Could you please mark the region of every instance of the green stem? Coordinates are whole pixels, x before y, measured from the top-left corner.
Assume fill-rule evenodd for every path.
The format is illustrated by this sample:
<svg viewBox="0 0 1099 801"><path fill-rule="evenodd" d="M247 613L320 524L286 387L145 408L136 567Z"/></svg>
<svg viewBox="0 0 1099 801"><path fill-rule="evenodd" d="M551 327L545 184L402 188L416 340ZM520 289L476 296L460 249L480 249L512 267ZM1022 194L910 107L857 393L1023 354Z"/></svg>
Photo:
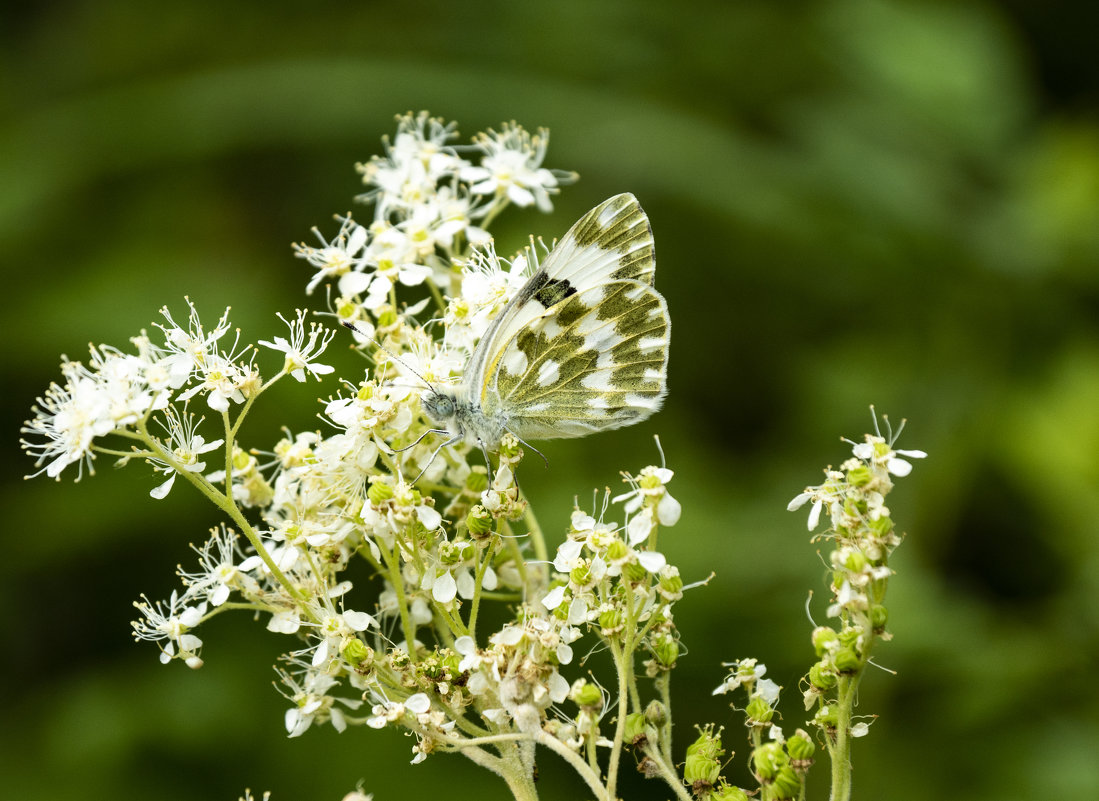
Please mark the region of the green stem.
<svg viewBox="0 0 1099 801"><path fill-rule="evenodd" d="M477 566L475 580L475 586L467 628L470 636L476 639L476 627L480 603L483 593L482 585L485 573L491 564L495 549L495 542L491 542L482 554L483 558Z"/></svg>
<svg viewBox="0 0 1099 801"><path fill-rule="evenodd" d="M440 312L445 314L447 306L439 288L435 283L432 278L428 277L425 282L431 293Z"/></svg>
<svg viewBox="0 0 1099 801"><path fill-rule="evenodd" d="M618 703L616 727L607 773L607 797L612 800L616 798L616 789L618 769L622 751L628 708L628 677L632 670L632 650L627 642L620 647L612 641L611 650L616 670L618 674Z"/></svg>
<svg viewBox="0 0 1099 801"><path fill-rule="evenodd" d="M673 764L672 753L672 719L670 685L670 676L667 672L658 677L656 681L664 708L665 720L660 732L660 743L661 751L664 761L669 764Z"/></svg>
<svg viewBox="0 0 1099 801"><path fill-rule="evenodd" d="M404 581L400 570L399 559L396 555L397 544L394 542L394 551L390 552L383 542L377 542L378 547L386 566L390 582L393 586L398 602L398 607L406 643L406 649L413 664L418 661L415 645L415 628L412 623L405 592Z"/></svg>
<svg viewBox="0 0 1099 801"><path fill-rule="evenodd" d="M231 497L218 491L200 474L187 471L184 466L155 439L148 433L144 420L137 423L141 441L152 450L156 457L174 469L178 475L187 480L231 519L248 540L274 577L292 598L304 599L304 593L299 592L273 561L256 532L240 511ZM303 609L311 620L314 616L306 609Z"/></svg>
<svg viewBox="0 0 1099 801"><path fill-rule="evenodd" d="M603 785L597 772L592 769L579 754L575 753L559 740L545 732L540 730L534 736L535 742L544 746L555 753L567 762L585 782L592 791L597 799L611 799L607 788Z"/></svg>
<svg viewBox="0 0 1099 801"><path fill-rule="evenodd" d="M671 765L671 760L666 760L661 753L650 748L645 748L644 753L657 767L661 777L665 782L676 794L680 801L693 801L680 778Z"/></svg>
<svg viewBox="0 0 1099 801"><path fill-rule="evenodd" d="M861 671L852 676L844 676L839 679L837 697L837 720L835 742L830 749L832 774L830 801L849 801L851 794L851 739L850 732L854 701Z"/></svg>
<svg viewBox="0 0 1099 801"><path fill-rule="evenodd" d="M518 741L507 747L500 748L500 774L507 784L516 801L537 801L538 795L534 782L532 771L523 752L524 746L531 747L528 741Z"/></svg>

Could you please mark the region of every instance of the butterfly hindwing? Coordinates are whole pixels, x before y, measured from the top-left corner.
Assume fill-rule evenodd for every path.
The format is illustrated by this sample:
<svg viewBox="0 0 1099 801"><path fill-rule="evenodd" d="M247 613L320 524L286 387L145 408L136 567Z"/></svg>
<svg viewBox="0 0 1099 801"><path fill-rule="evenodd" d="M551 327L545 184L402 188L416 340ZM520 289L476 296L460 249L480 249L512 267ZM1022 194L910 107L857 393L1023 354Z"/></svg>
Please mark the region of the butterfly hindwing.
<svg viewBox="0 0 1099 801"><path fill-rule="evenodd" d="M665 395L670 323L664 298L647 283L633 279L608 281L573 294L548 309L517 333L505 346L487 392L486 412L507 411L509 429L522 438L575 437L632 424L648 417L658 409Z"/></svg>

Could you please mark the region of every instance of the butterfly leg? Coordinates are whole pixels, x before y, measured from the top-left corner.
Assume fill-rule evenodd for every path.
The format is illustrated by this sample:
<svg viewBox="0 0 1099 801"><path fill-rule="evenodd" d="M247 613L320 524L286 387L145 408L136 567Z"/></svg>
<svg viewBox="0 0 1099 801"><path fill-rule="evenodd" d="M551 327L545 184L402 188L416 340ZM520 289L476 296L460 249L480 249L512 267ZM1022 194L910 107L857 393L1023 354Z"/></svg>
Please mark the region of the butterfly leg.
<svg viewBox="0 0 1099 801"><path fill-rule="evenodd" d="M456 435L445 441L434 451L426 464L418 475L411 483L413 486L421 478L434 461L435 459L444 448L462 441L463 435ZM436 431L436 433L451 433L446 431Z"/></svg>
<svg viewBox="0 0 1099 801"><path fill-rule="evenodd" d="M414 447L430 434L450 434L449 430L441 429L428 429L415 441L409 445L398 449L391 449L391 455L393 454L402 453Z"/></svg>

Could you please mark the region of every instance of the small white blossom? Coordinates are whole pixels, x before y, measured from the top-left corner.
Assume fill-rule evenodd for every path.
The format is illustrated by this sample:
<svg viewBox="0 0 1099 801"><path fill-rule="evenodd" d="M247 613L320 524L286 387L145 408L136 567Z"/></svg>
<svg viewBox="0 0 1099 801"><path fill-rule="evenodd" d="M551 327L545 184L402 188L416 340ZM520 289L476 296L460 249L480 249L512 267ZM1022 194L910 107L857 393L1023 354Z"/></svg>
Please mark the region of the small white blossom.
<svg viewBox="0 0 1099 801"><path fill-rule="evenodd" d="M290 329L290 339L276 337L272 343L260 339L258 344L284 353L286 358L284 370L300 382L305 382L306 371L319 380L320 376L334 372L334 367L317 363L313 360L321 355L335 335L334 331L328 330L314 323L310 325L307 342L304 319L306 312L298 309L296 319L288 322L281 314L277 315Z"/></svg>

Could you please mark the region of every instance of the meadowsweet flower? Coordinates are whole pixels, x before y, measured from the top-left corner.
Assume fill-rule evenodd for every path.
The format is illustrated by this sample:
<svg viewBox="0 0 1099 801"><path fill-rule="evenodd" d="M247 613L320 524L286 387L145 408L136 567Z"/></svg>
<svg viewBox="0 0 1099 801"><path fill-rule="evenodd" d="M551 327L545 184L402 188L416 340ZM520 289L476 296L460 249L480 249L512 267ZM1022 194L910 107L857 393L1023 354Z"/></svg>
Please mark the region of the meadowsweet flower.
<svg viewBox="0 0 1099 801"><path fill-rule="evenodd" d="M203 454L219 449L225 440L220 439L207 443L202 435L195 430L204 420L195 421L193 415L178 411L175 407L167 407L163 424L168 437L165 444L173 459L172 463L152 456L148 460L154 471L163 473L168 477L165 481L150 491L150 496L156 499L164 499L174 485L178 469L190 473L201 473L206 468L206 463L198 458Z"/></svg>
<svg viewBox="0 0 1099 801"><path fill-rule="evenodd" d="M349 217L337 217L341 224L337 234L330 240L326 240L317 228L311 229L321 244L320 248L311 247L305 243L294 243L293 248L297 257L305 260L317 270L307 284L306 293L311 294L322 281L336 279L340 294L356 294L356 276L361 275L361 270L365 262L363 252L368 240L368 230Z"/></svg>
<svg viewBox="0 0 1099 801"><path fill-rule="evenodd" d="M174 659L182 659L189 668L197 669L204 663L199 654L203 641L190 631L200 623L206 612L206 602L190 605L191 598L186 594L181 596L173 592L167 603L151 602L143 595L141 601L134 604L144 619L131 623L135 639L156 642L161 650L160 662L166 664Z"/></svg>
<svg viewBox="0 0 1099 801"><path fill-rule="evenodd" d="M480 166L466 166L458 173L463 180L471 182L471 191L475 194L505 198L519 207L534 205L545 212L553 210L549 195L558 193L560 185L576 180L574 174L542 167L548 143L548 131L541 128L535 136L514 123L503 125L500 132L489 130L474 140L484 154Z"/></svg>
<svg viewBox="0 0 1099 801"><path fill-rule="evenodd" d="M287 321L281 314L277 315L290 329L290 339L276 336L273 342L260 340L258 344L284 353L286 357L283 369L300 382L305 382L306 371L319 380L320 376L328 374L334 371L333 367L312 361L322 354L335 335L334 331L327 330L314 323L310 325L307 341L304 320L306 312L298 309L296 318L292 321Z"/></svg>

